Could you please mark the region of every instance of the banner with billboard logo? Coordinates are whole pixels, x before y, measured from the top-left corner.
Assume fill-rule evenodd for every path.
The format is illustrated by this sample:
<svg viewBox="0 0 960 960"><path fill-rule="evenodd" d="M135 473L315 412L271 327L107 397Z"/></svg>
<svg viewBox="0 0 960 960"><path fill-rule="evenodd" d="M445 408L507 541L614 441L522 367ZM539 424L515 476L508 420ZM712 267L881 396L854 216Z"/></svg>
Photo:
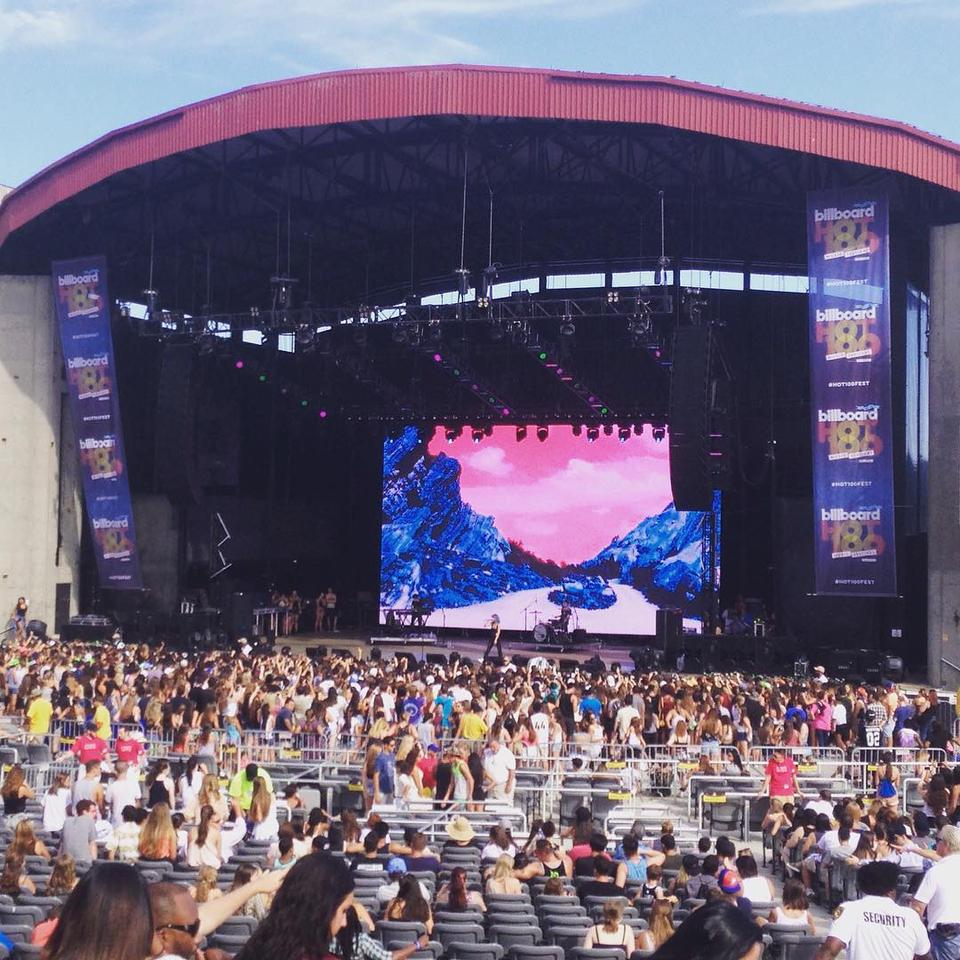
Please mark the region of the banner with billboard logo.
<svg viewBox="0 0 960 960"><path fill-rule="evenodd" d="M51 264L56 307L87 512L101 587L115 589L138 589L142 586L129 486L125 470L125 460L110 323L111 306L107 291L106 263L104 257L88 257Z"/></svg>
<svg viewBox="0 0 960 960"><path fill-rule="evenodd" d="M819 595L896 596L896 582L891 385L889 239L887 198L859 191L845 190L809 194L807 212L809 292L811 404L812 417L815 530L815 592Z"/></svg>

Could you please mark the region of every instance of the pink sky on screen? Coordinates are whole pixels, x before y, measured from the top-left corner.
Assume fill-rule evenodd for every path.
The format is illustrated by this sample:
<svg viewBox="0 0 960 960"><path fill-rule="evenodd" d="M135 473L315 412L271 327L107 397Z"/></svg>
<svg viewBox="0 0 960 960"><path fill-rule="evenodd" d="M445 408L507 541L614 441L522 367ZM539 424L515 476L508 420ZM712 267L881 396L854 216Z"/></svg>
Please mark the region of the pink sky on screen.
<svg viewBox="0 0 960 960"><path fill-rule="evenodd" d="M502 535L519 542L542 559L576 564L594 556L615 537L625 534L645 518L661 512L671 500L668 441L654 442L648 425L642 435L621 443L615 433L588 444L585 434L575 438L569 426L552 426L547 441L537 441L534 427L529 427L527 439L517 444L515 426L494 426L493 435L475 445L467 428L453 444L446 441L443 427L438 427L427 447L432 455L446 454L461 462L461 497L479 513L493 516Z"/></svg>

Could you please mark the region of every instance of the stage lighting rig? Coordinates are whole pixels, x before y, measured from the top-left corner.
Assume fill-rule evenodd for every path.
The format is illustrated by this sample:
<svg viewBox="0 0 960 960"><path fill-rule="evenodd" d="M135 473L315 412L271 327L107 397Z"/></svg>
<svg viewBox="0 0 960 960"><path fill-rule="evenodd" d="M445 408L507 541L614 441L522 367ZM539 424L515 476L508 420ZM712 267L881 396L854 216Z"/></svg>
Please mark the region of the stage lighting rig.
<svg viewBox="0 0 960 960"><path fill-rule="evenodd" d="M660 444L665 439L666 433L665 427L662 425L654 425L652 428L652 435L655 442Z"/></svg>
<svg viewBox="0 0 960 960"><path fill-rule="evenodd" d="M572 319L569 315L565 315L559 327L558 331L561 338L571 338L575 336L576 332L576 326Z"/></svg>
<svg viewBox="0 0 960 960"><path fill-rule="evenodd" d="M516 441L519 443L526 439L527 435L527 427L524 425L518 425L516 429Z"/></svg>
<svg viewBox="0 0 960 960"><path fill-rule="evenodd" d="M299 281L295 278L283 275L274 275L270 279L273 295L273 304L274 310L285 311L290 309L293 305L293 299L294 289Z"/></svg>
<svg viewBox="0 0 960 960"><path fill-rule="evenodd" d="M629 426L620 426L618 429L618 438L621 443L625 443L630 438L631 434L631 430Z"/></svg>
<svg viewBox="0 0 960 960"><path fill-rule="evenodd" d="M484 436L484 431L482 428L473 427L471 430L471 438L474 444L479 444L483 440Z"/></svg>
<svg viewBox="0 0 960 960"><path fill-rule="evenodd" d="M536 435L539 442L544 442L547 440L549 433L549 429L547 425L539 425L536 430Z"/></svg>
<svg viewBox="0 0 960 960"><path fill-rule="evenodd" d="M471 278L470 271L463 267L460 267L453 272L456 279L457 290L461 298L465 297L469 294Z"/></svg>
<svg viewBox="0 0 960 960"><path fill-rule="evenodd" d="M447 426L445 429L445 438L447 442L451 444L455 442L462 433L462 426L458 425L456 426Z"/></svg>
<svg viewBox="0 0 960 960"><path fill-rule="evenodd" d="M587 441L591 443L596 442L599 438L599 428L596 426L589 426L586 431Z"/></svg>

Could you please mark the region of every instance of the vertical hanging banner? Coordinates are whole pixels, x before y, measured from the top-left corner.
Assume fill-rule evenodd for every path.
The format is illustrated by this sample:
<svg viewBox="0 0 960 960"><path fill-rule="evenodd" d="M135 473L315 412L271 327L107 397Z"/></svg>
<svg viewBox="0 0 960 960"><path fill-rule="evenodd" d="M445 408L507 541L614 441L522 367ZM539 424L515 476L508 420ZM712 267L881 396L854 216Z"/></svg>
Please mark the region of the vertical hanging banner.
<svg viewBox="0 0 960 960"><path fill-rule="evenodd" d="M895 596L896 584L891 383L889 243L888 206L886 197L845 190L809 194L807 209L811 396L815 526L815 590L818 595Z"/></svg>
<svg viewBox="0 0 960 960"><path fill-rule="evenodd" d="M138 589L142 586L136 543L130 492L125 470L125 461L110 323L111 306L107 291L106 262L102 256L52 263L54 293L72 415L78 449L86 509L102 588Z"/></svg>

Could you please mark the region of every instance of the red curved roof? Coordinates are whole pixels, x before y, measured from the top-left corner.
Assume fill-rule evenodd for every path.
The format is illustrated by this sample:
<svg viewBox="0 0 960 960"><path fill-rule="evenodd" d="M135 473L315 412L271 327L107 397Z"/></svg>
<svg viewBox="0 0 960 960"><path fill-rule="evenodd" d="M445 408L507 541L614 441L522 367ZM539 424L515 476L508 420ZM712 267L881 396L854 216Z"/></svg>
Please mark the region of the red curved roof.
<svg viewBox="0 0 960 960"><path fill-rule="evenodd" d="M44 169L0 202L0 244L15 230L54 205L123 170L182 151L264 130L429 115L480 115L655 124L872 166L911 176L960 192L960 146L905 124L669 78L564 72L550 70L451 65L360 70L327 73L253 86L202 101L111 132Z"/></svg>

